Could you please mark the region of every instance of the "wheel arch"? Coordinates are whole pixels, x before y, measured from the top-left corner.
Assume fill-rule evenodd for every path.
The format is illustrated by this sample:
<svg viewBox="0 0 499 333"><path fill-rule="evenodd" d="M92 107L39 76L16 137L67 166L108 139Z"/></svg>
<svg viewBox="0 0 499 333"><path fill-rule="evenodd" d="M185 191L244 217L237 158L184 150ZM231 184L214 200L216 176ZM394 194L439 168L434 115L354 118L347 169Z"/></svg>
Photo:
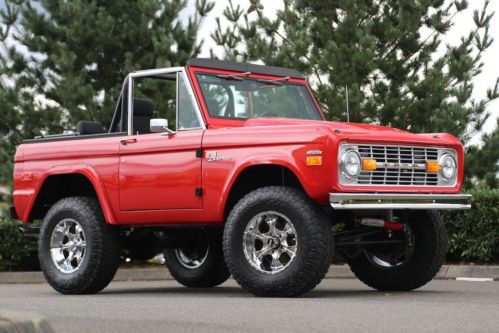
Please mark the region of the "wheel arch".
<svg viewBox="0 0 499 333"><path fill-rule="evenodd" d="M238 201L248 193L259 188L270 186L286 186L296 188L307 193L302 182L297 174L296 170L289 165L282 163L256 163L243 166L238 169L232 178L232 180L224 193L228 193L224 199L223 206L224 220Z"/></svg>
<svg viewBox="0 0 499 333"><path fill-rule="evenodd" d="M106 192L101 179L96 170L90 166L84 165L74 165L65 167L59 167L49 170L42 178L39 182L31 201L26 210L24 221L32 221L38 218L43 218L50 206L59 200L66 197L73 196L86 196L95 197L98 201L102 210L105 219L108 224L116 224L116 219Z"/></svg>

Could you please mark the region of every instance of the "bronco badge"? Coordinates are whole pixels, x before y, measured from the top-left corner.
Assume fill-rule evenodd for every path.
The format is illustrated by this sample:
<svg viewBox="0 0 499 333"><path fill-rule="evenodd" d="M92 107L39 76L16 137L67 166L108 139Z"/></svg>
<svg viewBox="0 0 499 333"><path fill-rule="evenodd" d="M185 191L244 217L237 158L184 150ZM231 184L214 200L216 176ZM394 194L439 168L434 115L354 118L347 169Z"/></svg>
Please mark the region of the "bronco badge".
<svg viewBox="0 0 499 333"><path fill-rule="evenodd" d="M221 161L228 160L232 160L232 157L230 156L218 155L219 154L215 151L213 152L208 152L207 154L207 158L208 162Z"/></svg>

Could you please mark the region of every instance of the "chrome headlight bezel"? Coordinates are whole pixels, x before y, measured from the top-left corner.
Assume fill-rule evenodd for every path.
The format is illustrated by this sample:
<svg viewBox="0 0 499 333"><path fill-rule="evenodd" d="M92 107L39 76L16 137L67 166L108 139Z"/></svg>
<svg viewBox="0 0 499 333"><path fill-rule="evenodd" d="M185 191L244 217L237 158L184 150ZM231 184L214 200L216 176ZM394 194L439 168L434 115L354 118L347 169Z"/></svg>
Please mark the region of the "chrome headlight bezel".
<svg viewBox="0 0 499 333"><path fill-rule="evenodd" d="M439 156L439 160L438 160L440 167L439 176L438 174L439 180L440 180L444 183L447 183L452 182L456 179L457 175L458 167L456 158L451 152L447 151L446 151ZM446 169L451 169L453 170L451 175L446 175ZM450 162L450 165L447 163L446 162Z"/></svg>
<svg viewBox="0 0 499 333"><path fill-rule="evenodd" d="M339 174L340 178L345 182L354 182L360 174L362 169L362 159L355 146L342 146L340 149L339 158L338 156ZM358 169L356 173L349 173L348 167L348 163L347 158L350 156L354 156L358 162Z"/></svg>

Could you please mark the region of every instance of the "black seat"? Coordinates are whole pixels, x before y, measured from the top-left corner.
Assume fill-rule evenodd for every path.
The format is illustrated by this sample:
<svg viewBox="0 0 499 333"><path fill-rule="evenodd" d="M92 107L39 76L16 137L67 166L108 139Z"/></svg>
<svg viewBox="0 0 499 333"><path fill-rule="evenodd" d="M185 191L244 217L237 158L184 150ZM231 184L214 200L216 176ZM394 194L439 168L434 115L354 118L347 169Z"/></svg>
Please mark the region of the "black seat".
<svg viewBox="0 0 499 333"><path fill-rule="evenodd" d="M76 126L76 130L80 135L84 135L99 134L104 133L104 130L102 126L99 122L95 121L79 121Z"/></svg>
<svg viewBox="0 0 499 333"><path fill-rule="evenodd" d="M153 115L153 105L150 101L143 99L139 99L135 98L134 100L133 115L134 113L133 120L133 127L134 129L133 134L139 133L140 134L150 133L150 121Z"/></svg>

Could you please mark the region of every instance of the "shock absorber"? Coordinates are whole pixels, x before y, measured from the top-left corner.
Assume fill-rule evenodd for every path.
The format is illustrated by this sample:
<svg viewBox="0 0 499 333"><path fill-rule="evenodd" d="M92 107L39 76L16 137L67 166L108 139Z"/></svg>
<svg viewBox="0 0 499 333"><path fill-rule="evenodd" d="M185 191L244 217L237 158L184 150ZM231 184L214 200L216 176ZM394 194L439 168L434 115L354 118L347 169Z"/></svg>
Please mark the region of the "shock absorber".
<svg viewBox="0 0 499 333"><path fill-rule="evenodd" d="M362 218L360 219L360 223L365 226L377 227L392 231L402 231L404 226L404 224L394 220L388 220L377 218L373 218L365 217L367 218Z"/></svg>

